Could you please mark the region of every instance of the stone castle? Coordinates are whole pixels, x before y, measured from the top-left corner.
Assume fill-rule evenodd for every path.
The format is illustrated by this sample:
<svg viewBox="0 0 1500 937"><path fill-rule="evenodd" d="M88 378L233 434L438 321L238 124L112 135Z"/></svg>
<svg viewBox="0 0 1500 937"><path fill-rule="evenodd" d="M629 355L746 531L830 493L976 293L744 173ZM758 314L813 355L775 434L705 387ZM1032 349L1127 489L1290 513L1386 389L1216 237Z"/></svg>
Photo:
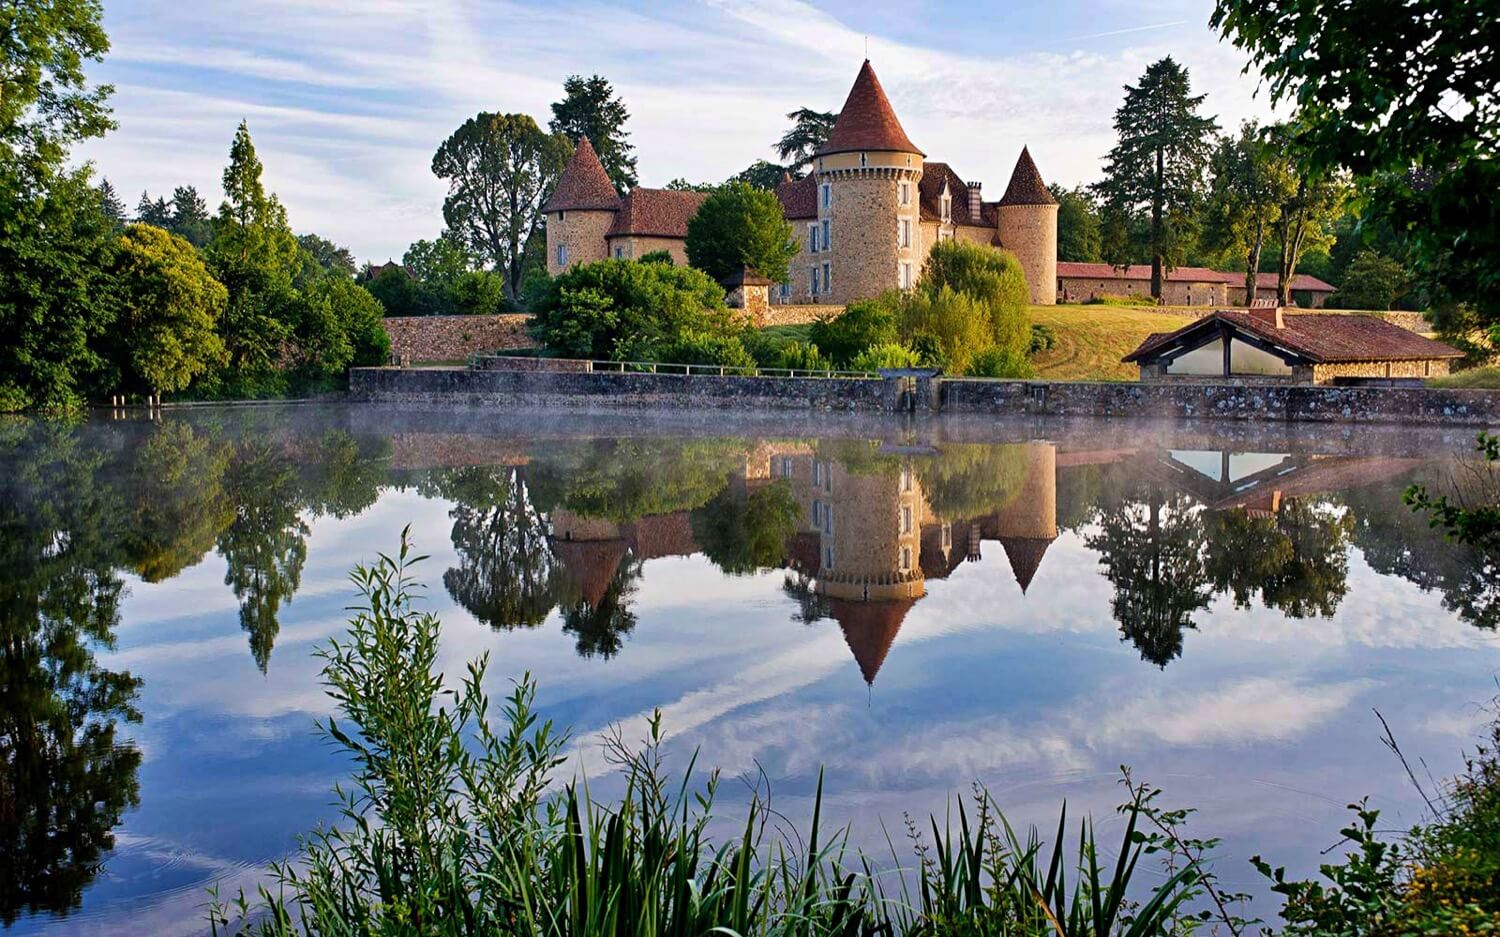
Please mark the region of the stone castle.
<svg viewBox="0 0 1500 937"><path fill-rule="evenodd" d="M983 201L980 182L966 182L946 163L931 161L906 135L868 59L863 64L827 142L815 153L810 174L796 181L785 175L775 192L798 245L788 281L771 287L772 302L840 304L915 285L931 246L941 240L958 238L1009 250L1020 260L1034 304L1054 304L1057 293L1057 206L1027 150L1023 149L1004 195L996 202ZM663 249L684 265L687 224L706 197L700 193L638 187L620 197L587 138L582 139L543 210L546 217L548 273L555 275L574 265L610 258L631 259Z"/></svg>

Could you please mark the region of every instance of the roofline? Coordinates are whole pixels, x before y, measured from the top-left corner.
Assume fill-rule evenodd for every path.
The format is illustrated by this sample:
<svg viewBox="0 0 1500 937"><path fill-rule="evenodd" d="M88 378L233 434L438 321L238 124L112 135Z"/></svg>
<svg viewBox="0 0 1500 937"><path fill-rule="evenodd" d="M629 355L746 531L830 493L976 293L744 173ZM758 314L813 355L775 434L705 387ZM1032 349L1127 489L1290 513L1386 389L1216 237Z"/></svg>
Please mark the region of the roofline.
<svg viewBox="0 0 1500 937"><path fill-rule="evenodd" d="M1121 363L1138 363L1142 357L1158 352L1196 328L1213 322L1243 330L1263 341L1277 346L1293 356L1319 364L1336 364L1387 361L1423 361L1464 358L1464 353L1450 347L1448 352L1435 352L1429 355L1392 354L1372 355L1356 355L1329 357L1313 352L1301 352L1287 347L1278 341L1274 330L1265 330L1254 328L1244 323L1224 318L1222 314L1226 310L1215 310L1210 313L1191 322L1173 332L1162 335L1153 340L1149 338L1134 350L1121 359ZM1238 312L1248 310L1232 310Z"/></svg>

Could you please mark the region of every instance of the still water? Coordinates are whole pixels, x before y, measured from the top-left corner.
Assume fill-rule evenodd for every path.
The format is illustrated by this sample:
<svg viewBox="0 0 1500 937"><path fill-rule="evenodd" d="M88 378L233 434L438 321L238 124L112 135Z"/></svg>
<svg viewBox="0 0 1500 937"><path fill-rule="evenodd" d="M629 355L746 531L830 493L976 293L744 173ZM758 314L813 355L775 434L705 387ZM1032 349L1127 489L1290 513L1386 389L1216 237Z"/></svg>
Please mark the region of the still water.
<svg viewBox="0 0 1500 937"><path fill-rule="evenodd" d="M605 794L613 781L598 739L613 724L636 738L659 706L679 765L693 752L731 777L765 772L779 810L799 819L824 768L830 810L867 845L981 781L1018 823L1050 823L1061 800L1113 830L1120 764L1165 789L1171 804L1198 807L1198 834L1224 836L1223 878L1259 890L1246 858L1257 853L1306 874L1336 840L1347 802L1370 794L1395 828L1419 819L1421 802L1380 740L1379 709L1407 752L1448 775L1481 726L1500 671L1500 567L1443 541L1399 503L1411 481L1492 498L1495 479L1460 458L1472 434L1365 428L856 421L823 416L741 423L424 412L371 406L178 410L157 421L0 422L0 719L0 921L13 933L194 933L202 930L206 886L251 889L304 831L332 817L330 788L348 766L312 729L330 711L313 651L343 628L350 565L394 548L404 525L424 553L425 603L444 620L444 671L489 651L494 688L529 670L546 715L574 729L574 763Z"/></svg>

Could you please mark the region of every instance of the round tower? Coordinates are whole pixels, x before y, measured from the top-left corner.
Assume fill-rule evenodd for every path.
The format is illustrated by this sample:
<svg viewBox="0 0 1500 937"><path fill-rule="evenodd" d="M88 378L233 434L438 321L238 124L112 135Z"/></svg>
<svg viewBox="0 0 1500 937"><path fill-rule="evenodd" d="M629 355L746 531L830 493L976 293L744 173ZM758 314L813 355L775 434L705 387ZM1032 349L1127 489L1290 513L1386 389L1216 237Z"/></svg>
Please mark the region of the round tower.
<svg viewBox="0 0 1500 937"><path fill-rule="evenodd" d="M609 256L607 238L620 206L619 196L588 137L580 137L574 153L566 165L552 194L544 205L547 251L547 273L555 276L578 264L603 260Z"/></svg>
<svg viewBox="0 0 1500 937"><path fill-rule="evenodd" d="M922 254L918 184L922 175L924 155L907 137L868 60L865 60L827 142L815 153L814 172L818 184L816 234L818 252L808 254L812 269L797 273L816 285L820 301L839 303L876 296L894 287L912 287L921 268Z"/></svg>
<svg viewBox="0 0 1500 937"><path fill-rule="evenodd" d="M1015 255L1024 271L1033 305L1055 305L1057 286L1057 203L1047 188L1027 149L1024 147L1004 195L998 204L998 234L1001 246Z"/></svg>

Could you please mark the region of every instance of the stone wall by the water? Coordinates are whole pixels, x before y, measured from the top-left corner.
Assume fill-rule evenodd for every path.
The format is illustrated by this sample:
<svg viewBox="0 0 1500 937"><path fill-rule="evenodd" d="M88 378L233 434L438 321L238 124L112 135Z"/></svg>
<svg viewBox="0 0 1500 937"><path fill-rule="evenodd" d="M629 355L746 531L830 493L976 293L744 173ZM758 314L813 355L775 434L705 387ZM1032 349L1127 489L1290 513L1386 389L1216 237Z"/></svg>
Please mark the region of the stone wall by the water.
<svg viewBox="0 0 1500 937"><path fill-rule="evenodd" d="M382 323L391 340L391 353L396 356L404 356L414 362L461 361L476 353L500 350L514 350L535 347L536 343L525 331L530 316L522 314L500 315L474 315L385 317Z"/></svg>

